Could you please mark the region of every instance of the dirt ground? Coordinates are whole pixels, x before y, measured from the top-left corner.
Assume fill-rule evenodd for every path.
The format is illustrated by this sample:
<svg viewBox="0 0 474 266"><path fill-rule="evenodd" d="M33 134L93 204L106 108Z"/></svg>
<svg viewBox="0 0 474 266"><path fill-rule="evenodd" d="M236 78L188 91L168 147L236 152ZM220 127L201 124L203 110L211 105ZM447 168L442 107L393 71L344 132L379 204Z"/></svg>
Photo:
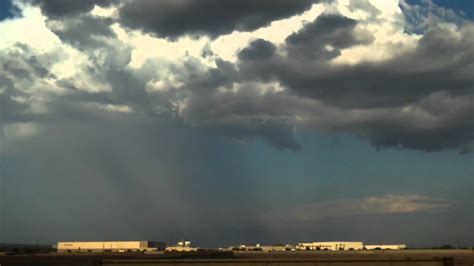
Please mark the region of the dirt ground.
<svg viewBox="0 0 474 266"><path fill-rule="evenodd" d="M156 265L163 266L181 264L181 266L194 265L250 265L254 266L265 265L299 265L303 266L312 265L316 266L323 265L345 265L363 266L368 265L372 266L379 265L417 265L474 266L474 250L404 250L402 251L339 251L335 252L323 251L272 252L268 253L258 252L244 252L230 253L208 252L153 254L69 254L59 254L55 253L38 255L0 255L0 266L92 266L107 265L112 266L145 265L149 266Z"/></svg>

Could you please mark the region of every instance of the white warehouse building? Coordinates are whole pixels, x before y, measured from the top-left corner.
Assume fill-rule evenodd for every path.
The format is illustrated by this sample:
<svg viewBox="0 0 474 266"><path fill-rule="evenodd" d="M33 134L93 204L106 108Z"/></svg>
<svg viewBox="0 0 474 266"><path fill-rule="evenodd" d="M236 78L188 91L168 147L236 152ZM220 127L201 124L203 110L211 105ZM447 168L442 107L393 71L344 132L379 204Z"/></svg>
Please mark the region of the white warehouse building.
<svg viewBox="0 0 474 266"><path fill-rule="evenodd" d="M404 244L389 244L385 245L383 244L381 245L365 245L365 248L369 250L394 250L405 249L406 247L406 245Z"/></svg>
<svg viewBox="0 0 474 266"><path fill-rule="evenodd" d="M364 248L363 242L312 242L308 243L298 243L297 248L297 249L302 250L360 250Z"/></svg>
<svg viewBox="0 0 474 266"><path fill-rule="evenodd" d="M164 242L148 241L104 241L100 242L59 242L57 246L58 252L122 252L153 251L164 250L166 246Z"/></svg>
<svg viewBox="0 0 474 266"><path fill-rule="evenodd" d="M397 250L406 248L406 244L392 244L370 245L364 245L363 242L350 242L340 241L338 242L320 242L298 243L297 246L297 250L330 250L334 251L341 250L360 250L364 249L369 250Z"/></svg>

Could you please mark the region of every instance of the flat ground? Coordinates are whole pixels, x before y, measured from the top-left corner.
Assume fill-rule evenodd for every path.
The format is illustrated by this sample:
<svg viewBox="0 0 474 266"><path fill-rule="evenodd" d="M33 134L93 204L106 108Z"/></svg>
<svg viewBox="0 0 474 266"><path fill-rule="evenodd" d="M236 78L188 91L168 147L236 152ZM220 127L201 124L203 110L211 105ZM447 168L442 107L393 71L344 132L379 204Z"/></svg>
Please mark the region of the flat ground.
<svg viewBox="0 0 474 266"><path fill-rule="evenodd" d="M134 266L145 265L150 266L157 265L164 266L181 264L179 266L201 266L205 265L214 266L229 266L233 265L242 266L286 266L290 265L305 266L386 266L474 266L474 250L405 250L401 251L340 251L336 252L324 251L272 252L271 253L255 252L220 253L210 252L198 253L136 254L59 254L27 255L8 255L0 256L0 266L57 266L61 265L70 266Z"/></svg>

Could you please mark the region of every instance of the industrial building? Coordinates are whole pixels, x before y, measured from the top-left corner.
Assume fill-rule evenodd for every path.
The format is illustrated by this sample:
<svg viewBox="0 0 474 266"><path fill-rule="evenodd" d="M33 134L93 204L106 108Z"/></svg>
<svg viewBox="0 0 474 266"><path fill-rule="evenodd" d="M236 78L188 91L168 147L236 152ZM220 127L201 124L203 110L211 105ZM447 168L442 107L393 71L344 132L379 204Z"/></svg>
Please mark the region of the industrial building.
<svg viewBox="0 0 474 266"><path fill-rule="evenodd" d="M58 252L139 252L164 250L166 246L164 242L148 241L107 241L105 242L59 242L57 246Z"/></svg>
<svg viewBox="0 0 474 266"><path fill-rule="evenodd" d="M397 250L406 248L406 244L392 244L370 245L364 245L363 242L310 242L308 243L298 243L296 247L297 250L330 250L334 251L339 250L360 250L364 249L369 250Z"/></svg>
<svg viewBox="0 0 474 266"><path fill-rule="evenodd" d="M372 250L394 250L405 249L406 247L406 245L404 244L391 244L385 245L381 244L383 245L365 245L365 249Z"/></svg>
<svg viewBox="0 0 474 266"><path fill-rule="evenodd" d="M364 248L363 242L312 242L308 243L298 243L297 248L297 249L302 250L360 250Z"/></svg>
<svg viewBox="0 0 474 266"><path fill-rule="evenodd" d="M180 241L176 246L172 246L166 247L165 251L170 251L184 252L197 251L198 249L194 247L191 246L191 241Z"/></svg>
<svg viewBox="0 0 474 266"><path fill-rule="evenodd" d="M263 245L257 244L255 245L247 245L231 246L227 249L233 251L261 251L265 252L280 251L286 251L295 250L295 247L291 245Z"/></svg>

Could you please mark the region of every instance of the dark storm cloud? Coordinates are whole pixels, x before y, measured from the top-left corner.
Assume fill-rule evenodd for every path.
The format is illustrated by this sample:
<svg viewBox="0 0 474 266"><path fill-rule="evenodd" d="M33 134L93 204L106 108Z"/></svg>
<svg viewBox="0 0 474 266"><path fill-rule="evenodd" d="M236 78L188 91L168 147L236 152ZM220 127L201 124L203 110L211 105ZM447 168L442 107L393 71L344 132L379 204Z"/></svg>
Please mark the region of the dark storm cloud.
<svg viewBox="0 0 474 266"><path fill-rule="evenodd" d="M371 42L373 37L369 35L365 36L358 36L354 33L354 29L357 24L357 21L343 16L326 14L328 15L320 15L315 21L308 23L299 31L289 36L286 40L287 48L289 52L289 57L295 57L307 60L308 58L315 59L329 59L338 56L340 53L340 49L346 48L358 44L366 44ZM331 48L327 49L329 45Z"/></svg>
<svg viewBox="0 0 474 266"><path fill-rule="evenodd" d="M258 91L254 90L251 86L242 86L236 94L231 92L225 93L219 92L219 88L228 88L238 84L236 82L240 79L239 74L231 63L219 59L216 62L217 67L209 69L202 73L191 74L188 80L185 88L188 92L187 98L187 105L179 111L179 115L188 123L192 125L203 129L214 135L219 135L246 142L258 137L261 137L275 147L281 149L285 149L298 150L300 147L293 138L293 132L294 126L279 117L266 117L264 109L259 115L259 104L264 101Z"/></svg>
<svg viewBox="0 0 474 266"><path fill-rule="evenodd" d="M86 13L92 11L96 4L97 5L103 7L109 6L113 3L118 1L114 0L79 0L81 1L73 0L32 0L33 4L40 6L43 13L47 16L51 18L57 18L74 15L82 13Z"/></svg>
<svg viewBox="0 0 474 266"><path fill-rule="evenodd" d="M328 132L349 132L367 140L376 147L398 147L431 151L450 149L464 150L474 139L472 122L468 115L472 113L473 77L467 73L473 72L474 44L471 37L474 27L468 23L455 32L442 27L434 27L422 37L417 48L386 61L351 65L333 66L326 61L335 56L324 50L326 45L331 45L338 55L340 49L371 41L364 32L362 38L355 29L357 22L348 18L332 15L323 15L288 37L286 43L278 48L284 52L276 55L276 45L264 40L255 40L238 53L240 61L236 68L229 63L222 62L220 67L209 69L193 78L187 80L187 104L180 114L186 121L196 126L205 126L220 134L240 139L232 135L240 132L241 139L245 140L252 136L262 136L276 147L294 149L299 147L293 139L293 127ZM263 92L259 87L268 82L280 83L289 90L283 93ZM280 125L286 131L276 130L278 137L268 134L270 125ZM318 56L309 56L312 52ZM458 108L452 111L455 104Z"/></svg>
<svg viewBox="0 0 474 266"><path fill-rule="evenodd" d="M229 86L235 81L239 79L239 74L235 66L230 62L220 59L215 60L216 67L207 69L200 69L197 65L192 62L188 62L182 70L186 71L187 81L187 89L194 92L203 93L207 93L213 91L217 88L223 86Z"/></svg>
<svg viewBox="0 0 474 266"><path fill-rule="evenodd" d="M363 113L353 117L351 122L334 120L332 123L324 123L328 126L333 126L332 130L346 132L351 132L361 137L369 140L371 144L378 148L391 147L407 148L428 151L437 151L447 149L457 149L461 151L468 146L474 141L474 124L470 115L474 112L474 97L470 97L452 98L447 95L437 95L426 97L431 99L425 99L415 105L414 110L410 111L396 110L383 111L377 114ZM430 101L438 106L436 111L426 107L425 101ZM458 105L454 111L452 106Z"/></svg>
<svg viewBox="0 0 474 266"><path fill-rule="evenodd" d="M416 101L437 91L446 91L452 94L471 94L473 89L473 78L466 73L474 69L471 63L474 59L474 42L471 37L474 31L474 24L468 24L457 33L441 28L435 28L425 34L420 41L415 51L405 53L390 60L379 63L363 63L352 66L341 66L311 65L311 62L291 63L291 58L285 59L286 63L280 63L277 75L282 82L297 92L342 108L379 108L405 105Z"/></svg>
<svg viewBox="0 0 474 266"><path fill-rule="evenodd" d="M351 65L331 66L326 61L330 56L322 57L318 55L324 45L338 46L349 47L355 44L353 27L357 23L350 19L334 16L320 16L317 20L289 37L286 45L279 48L288 51L287 56L278 55L268 60L241 60L239 67L241 74L241 80L248 80L268 82L279 82L301 98L301 103L294 101L295 115L307 117L302 123L303 127L332 132L350 132L368 140L376 147L402 147L430 151L454 148L462 150L474 141L474 129L470 115L473 111L474 79L469 73L474 72L474 43L471 37L474 32L474 25L468 21L455 31L442 27L433 27L422 36L416 49L402 54L386 61ZM313 99L315 103L307 105L305 98ZM315 58L307 55L312 53L318 54ZM275 104L268 101L269 106ZM454 112L453 106L458 106ZM286 112L280 111L280 115Z"/></svg>
<svg viewBox="0 0 474 266"><path fill-rule="evenodd" d="M94 17L90 15L81 15L70 19L54 20L47 23L52 32L56 34L61 40L74 46L81 50L88 49L94 49L101 45L101 38L112 38L116 35L110 27L113 22L111 19ZM54 28L55 23L61 24L61 27Z"/></svg>
<svg viewBox="0 0 474 266"><path fill-rule="evenodd" d="M240 121L227 121L223 115L222 123L208 123L206 109L212 110L218 102L210 102L211 96L217 88L231 86L239 78L239 74L233 63L219 59L215 59L216 68L203 69L201 65L191 60L180 67L170 65L174 72L179 73L186 82L185 88L181 89L177 95L174 91L149 94L146 90L146 85L148 81L156 77L156 68L150 60L141 69L135 70L125 69L131 58L131 51L128 47L112 41L116 36L107 31L107 22L87 15L83 15L75 17L54 21L62 25L56 30L51 28L63 41L72 45L83 51L94 65L85 67L82 71L91 82L90 86L101 84L110 85L111 92L90 93L95 87L82 87L76 84L75 77L58 80L55 84L68 90L67 94L60 97L65 101L70 101L80 104L85 108L91 108L91 104L106 105L125 105L133 109L137 114L154 116L158 112L171 114L173 110L172 103L187 94L189 105L181 114L186 122L211 135L223 136L240 141L249 141L259 137L280 149L285 148L296 150L300 148L293 138L293 132L294 126L278 118L271 118L263 119L257 116L247 117ZM101 36L109 41L92 39L93 36ZM257 45L256 49L262 49L262 45ZM263 49L276 49L272 46ZM204 105L203 110L199 107ZM79 34L73 33L83 31Z"/></svg>
<svg viewBox="0 0 474 266"><path fill-rule="evenodd" d="M268 41L262 39L258 39L250 43L248 47L239 52L238 57L241 60L258 60L267 59L273 56L274 55L276 50L276 46L272 43Z"/></svg>
<svg viewBox="0 0 474 266"><path fill-rule="evenodd" d="M239 93L216 93L200 95L194 93L189 99L189 104L185 109L181 110L180 114L188 123L206 129L209 133L227 137L245 142L251 141L258 137L260 137L278 149L283 149L298 150L301 148L294 138L293 133L294 127L290 121L284 117L274 117L268 116L269 108L264 103L271 103L273 99L270 94L266 99L259 95L258 91L243 88Z"/></svg>
<svg viewBox="0 0 474 266"><path fill-rule="evenodd" d="M357 21L349 18L337 15L324 14L318 17L314 22L308 23L299 31L289 36L286 40L287 43L291 45L307 44L314 45L328 44L337 47L349 47L355 43L352 37L352 30L357 23Z"/></svg>
<svg viewBox="0 0 474 266"><path fill-rule="evenodd" d="M140 1L126 1L125 5L120 9L120 22L127 27L139 29L156 34L156 35L173 39L186 34L195 35L207 35L214 38L220 35L231 33L235 30L240 31L251 31L267 25L276 20L288 17L303 12L311 7L315 0L301 0L297 1L277 0L261 0L257 1L249 0L144 0Z"/></svg>
<svg viewBox="0 0 474 266"><path fill-rule="evenodd" d="M212 134L223 136L245 142L260 137L277 147L295 150L300 148L293 135L294 129L313 130L328 132L348 132L361 137L378 147L403 147L429 151L453 148L463 149L473 141L472 123L467 114L472 113L473 78L474 44L472 38L474 26L467 22L454 31L445 27L431 27L419 41L415 49L381 62L368 62L351 65L332 65L327 61L339 55L341 49L370 43L374 38L356 20L333 14L324 14L289 36L279 47L261 38L253 41L238 53L238 62L234 63L215 58L215 67L203 66L199 61L188 58L177 64L147 61L140 70L126 67L131 60L132 48L118 41L110 29L111 21L83 14L79 16L58 19L49 26L62 40L78 48L89 58L91 64L80 71L86 76L72 77L56 81L56 85L67 89L69 94L62 96L65 101L80 102L84 108L115 106L127 106L137 113L153 116L163 112L171 116L176 115L188 124ZM231 10L230 18L252 17L253 12L263 12L268 20L297 13L309 7L310 2L274 2L267 11L261 11L263 2L252 2L237 8L228 8L238 2L226 2L226 6L210 1L199 2L185 0L177 2L161 1L127 2L121 11L122 20L134 12L144 11L143 22L158 22L159 27L171 24L166 35L173 37L188 33L219 35L229 29L248 29L269 23L259 20L253 24L245 20L226 23L214 23L214 16L205 16L215 28L208 28L200 22L188 29L188 19L171 21L171 15L186 14L199 11L204 6L213 4L212 12ZM32 65L20 67L15 61L5 58L3 66L15 76L28 79L45 77L47 73L36 67L32 58ZM173 83L168 90L151 92L147 90L148 82L160 79L156 70L167 68L182 84L177 88ZM108 85L111 91L90 93L97 85ZM149 20L147 12L172 12L156 17L157 21ZM361 1L354 8L366 8L367 2ZM76 80L85 78L91 83L84 85ZM453 112L452 105L460 106ZM284 91L274 87L279 85ZM56 22L61 26L54 28Z"/></svg>

